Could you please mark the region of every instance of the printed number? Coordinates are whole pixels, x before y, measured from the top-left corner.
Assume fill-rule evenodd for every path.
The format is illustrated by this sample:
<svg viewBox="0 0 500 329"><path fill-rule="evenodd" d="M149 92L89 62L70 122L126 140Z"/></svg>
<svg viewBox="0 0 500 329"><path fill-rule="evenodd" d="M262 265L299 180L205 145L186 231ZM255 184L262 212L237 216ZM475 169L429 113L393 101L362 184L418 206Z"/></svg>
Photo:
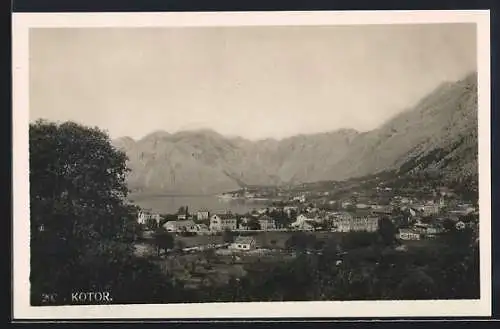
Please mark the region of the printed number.
<svg viewBox="0 0 500 329"><path fill-rule="evenodd" d="M48 293L50 294L43 293L41 296L43 305L44 304L49 304L56 303L57 299L57 294L55 293Z"/></svg>

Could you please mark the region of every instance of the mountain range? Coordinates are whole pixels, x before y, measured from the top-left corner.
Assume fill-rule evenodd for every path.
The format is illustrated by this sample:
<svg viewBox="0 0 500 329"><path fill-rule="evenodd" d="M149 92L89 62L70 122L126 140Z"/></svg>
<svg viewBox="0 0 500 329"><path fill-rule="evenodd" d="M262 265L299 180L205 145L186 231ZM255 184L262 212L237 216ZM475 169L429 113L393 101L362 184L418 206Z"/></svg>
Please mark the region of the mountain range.
<svg viewBox="0 0 500 329"><path fill-rule="evenodd" d="M128 165L131 171L128 177L128 183L131 190L141 192L171 194L212 194L235 189L249 185L278 185L330 180L342 180L391 170L406 174L411 174L418 171L437 171L452 178L477 175L478 130L477 111L477 73L472 73L460 81L443 83L412 108L404 111L376 129L366 132L359 132L353 129L343 129L325 133L298 135L280 140L270 139L253 141L238 137L227 137L209 129L179 132L174 134L162 131L156 131L139 140L124 136L113 141L114 145L125 152L129 158Z"/></svg>

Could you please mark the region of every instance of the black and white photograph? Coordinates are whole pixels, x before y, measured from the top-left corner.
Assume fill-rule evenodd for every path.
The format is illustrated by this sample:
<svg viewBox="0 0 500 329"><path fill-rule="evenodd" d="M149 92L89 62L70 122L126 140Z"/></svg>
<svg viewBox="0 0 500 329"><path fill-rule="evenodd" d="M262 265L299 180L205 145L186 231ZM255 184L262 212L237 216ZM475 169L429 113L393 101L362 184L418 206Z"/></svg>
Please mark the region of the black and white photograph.
<svg viewBox="0 0 500 329"><path fill-rule="evenodd" d="M280 13L252 14L233 13L177 14L134 17L108 14L84 14L26 17L13 51L20 50L14 72L14 153L20 149L14 161L15 237L15 286L21 290L17 303L25 310L46 318L52 308L61 317L108 316L125 305L121 317L141 316L196 317L337 316L370 315L488 315L490 311L490 279L489 48L489 15L484 12L428 14L387 12L349 19L349 13L316 16Z"/></svg>

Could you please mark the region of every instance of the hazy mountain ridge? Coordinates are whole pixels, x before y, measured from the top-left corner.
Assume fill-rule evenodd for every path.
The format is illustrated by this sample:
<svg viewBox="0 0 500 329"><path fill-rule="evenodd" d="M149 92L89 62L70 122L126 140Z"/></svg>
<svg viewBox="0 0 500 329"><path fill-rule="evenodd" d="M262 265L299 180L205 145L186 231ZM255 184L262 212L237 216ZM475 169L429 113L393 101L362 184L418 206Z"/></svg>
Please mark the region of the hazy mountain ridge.
<svg viewBox="0 0 500 329"><path fill-rule="evenodd" d="M173 134L157 131L137 141L127 137L115 140L113 144L126 152L129 158L129 166L132 170L128 178L131 189L136 190L177 194L207 194L236 189L242 185L270 185L344 179L372 174L380 171L393 170L409 173L420 170L440 170L451 175L477 174L477 74L472 74L463 80L453 83L444 83L417 104L414 108L401 113L377 129L361 133L352 129L343 129L331 132L308 135L299 135L279 140L270 139L253 141L238 137L228 138L208 129L180 132Z"/></svg>
<svg viewBox="0 0 500 329"><path fill-rule="evenodd" d="M420 157L437 148L445 149L463 136L473 134L477 135L477 75L473 74L454 84L444 84L424 99L413 109L402 113L391 120L378 129L369 132L356 139L352 146L348 155L331 170L341 173L336 179L342 179L366 175L386 170L397 169L406 162L415 157ZM477 149L477 138L475 144Z"/></svg>

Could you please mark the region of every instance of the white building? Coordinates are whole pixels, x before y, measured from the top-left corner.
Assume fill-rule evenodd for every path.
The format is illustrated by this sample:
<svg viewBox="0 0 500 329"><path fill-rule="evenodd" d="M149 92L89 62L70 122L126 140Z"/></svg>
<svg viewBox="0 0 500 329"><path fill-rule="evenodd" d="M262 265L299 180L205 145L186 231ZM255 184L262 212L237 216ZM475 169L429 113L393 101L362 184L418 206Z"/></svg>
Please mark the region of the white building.
<svg viewBox="0 0 500 329"><path fill-rule="evenodd" d="M440 208L439 204L436 204L431 202L424 205L418 205L412 208L419 211L422 216L431 216L439 214Z"/></svg>
<svg viewBox="0 0 500 329"><path fill-rule="evenodd" d="M145 225L149 219L150 221L151 219L156 221L157 225L159 225L161 218L162 217L158 214L152 213L145 211L139 211L137 221L140 225L141 224Z"/></svg>
<svg viewBox="0 0 500 329"><path fill-rule="evenodd" d="M341 202L341 206L342 208L346 208L352 205L352 202L348 201L345 201L345 200Z"/></svg>
<svg viewBox="0 0 500 329"><path fill-rule="evenodd" d="M461 230L465 229L466 225L464 222L460 221L458 221L455 225L455 226L457 230Z"/></svg>
<svg viewBox="0 0 500 329"><path fill-rule="evenodd" d="M292 213L293 212L297 213L298 211L298 207L294 206L285 206L283 209L283 211L288 215L286 216L290 217Z"/></svg>
<svg viewBox="0 0 500 329"><path fill-rule="evenodd" d="M398 234L400 239L403 240L420 240L420 234L410 229L400 229Z"/></svg>
<svg viewBox="0 0 500 329"><path fill-rule="evenodd" d="M315 222L314 218L310 218L303 214L300 214L297 218L295 222L291 223L291 227L298 230L306 231L310 231L314 230L314 225L313 223Z"/></svg>
<svg viewBox="0 0 500 329"><path fill-rule="evenodd" d="M461 204L457 206L456 209L451 210L449 213L459 216L465 216L475 212L477 210L471 205L465 204Z"/></svg>
<svg viewBox="0 0 500 329"><path fill-rule="evenodd" d="M230 244L229 249L236 250L247 251L256 249L256 242L255 238L251 237L237 237L234 242Z"/></svg>
<svg viewBox="0 0 500 329"><path fill-rule="evenodd" d="M295 196L293 199L293 201L297 201L301 203L305 203L306 202L306 198L305 195L298 195L300 196Z"/></svg>
<svg viewBox="0 0 500 329"><path fill-rule="evenodd" d="M266 231L270 230L274 230L276 229L276 225L275 220L270 217L266 215L264 215L258 219L258 221L260 225L260 229Z"/></svg>
<svg viewBox="0 0 500 329"><path fill-rule="evenodd" d="M169 232L196 232L196 226L193 220L179 220L177 221L168 221L162 226Z"/></svg>
<svg viewBox="0 0 500 329"><path fill-rule="evenodd" d="M208 210L202 210L197 212L197 220L199 221L204 220L208 220L210 215Z"/></svg>
<svg viewBox="0 0 500 329"><path fill-rule="evenodd" d="M347 232L358 231L374 232L378 230L378 221L379 221L378 217L361 216L357 217L344 217L339 220L335 222L337 232Z"/></svg>
<svg viewBox="0 0 500 329"><path fill-rule="evenodd" d="M225 213L227 214L215 214L211 216L210 221L210 225L209 227L211 231L223 231L227 229L228 230L236 230L237 228L237 221L236 217L232 214L229 214Z"/></svg>
<svg viewBox="0 0 500 329"><path fill-rule="evenodd" d="M268 208L261 208L256 210L257 214L262 215L267 213L268 212Z"/></svg>
<svg viewBox="0 0 500 329"><path fill-rule="evenodd" d="M439 204L436 204L432 203L434 204L429 204L424 206L422 210L424 216L428 216L437 215L439 212L440 208Z"/></svg>
<svg viewBox="0 0 500 329"><path fill-rule="evenodd" d="M368 204L361 203L357 203L359 204L356 204L356 208L359 209L366 209L370 207Z"/></svg>
<svg viewBox="0 0 500 329"><path fill-rule="evenodd" d="M304 214L301 214L297 216L295 222L290 225L292 225L297 224L295 225L300 224L306 221L310 221L315 220L311 217L309 217Z"/></svg>

